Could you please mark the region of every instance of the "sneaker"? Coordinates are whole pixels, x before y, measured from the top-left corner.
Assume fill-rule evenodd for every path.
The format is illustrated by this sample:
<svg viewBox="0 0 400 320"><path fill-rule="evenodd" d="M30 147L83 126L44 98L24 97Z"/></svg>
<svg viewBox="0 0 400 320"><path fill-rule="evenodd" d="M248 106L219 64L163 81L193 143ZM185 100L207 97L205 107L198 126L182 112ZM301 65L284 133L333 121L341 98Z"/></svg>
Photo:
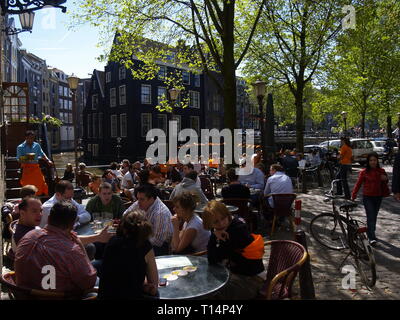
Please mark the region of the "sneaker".
<svg viewBox="0 0 400 320"><path fill-rule="evenodd" d="M375 246L377 244L377 240L370 240L369 242L371 246Z"/></svg>

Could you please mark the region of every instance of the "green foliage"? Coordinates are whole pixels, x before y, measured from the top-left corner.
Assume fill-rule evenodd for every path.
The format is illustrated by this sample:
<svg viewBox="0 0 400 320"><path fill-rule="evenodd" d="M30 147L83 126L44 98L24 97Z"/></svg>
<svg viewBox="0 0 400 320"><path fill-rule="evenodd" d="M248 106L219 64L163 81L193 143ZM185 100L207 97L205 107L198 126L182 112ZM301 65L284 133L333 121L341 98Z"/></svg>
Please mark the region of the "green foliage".
<svg viewBox="0 0 400 320"><path fill-rule="evenodd" d="M56 127L58 128L62 126L63 122L59 119L55 117L49 116L51 115L45 115L43 112L42 114L42 119L41 119L37 117L30 117L29 119L29 123L36 123L40 124L41 123L45 123L54 127Z"/></svg>

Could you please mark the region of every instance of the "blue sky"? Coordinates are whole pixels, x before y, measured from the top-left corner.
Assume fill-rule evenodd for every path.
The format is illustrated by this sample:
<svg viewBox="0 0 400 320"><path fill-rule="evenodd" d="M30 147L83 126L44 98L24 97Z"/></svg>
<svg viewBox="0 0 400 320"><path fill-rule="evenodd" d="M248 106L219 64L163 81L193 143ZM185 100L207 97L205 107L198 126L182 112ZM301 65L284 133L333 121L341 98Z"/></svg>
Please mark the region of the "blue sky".
<svg viewBox="0 0 400 320"><path fill-rule="evenodd" d="M88 26L90 25L81 26L72 31L68 28L70 18L68 14L60 12L62 9L48 8L36 11L32 33L26 32L18 34L23 48L41 58L46 60L47 65L58 68L69 74L75 73L79 78L89 78L94 69L104 70L104 63L100 63L96 59L104 50L96 47L99 37L98 29ZM16 27L20 27L19 19L17 15L13 15L16 21ZM68 10L72 8L72 1L67 1Z"/></svg>

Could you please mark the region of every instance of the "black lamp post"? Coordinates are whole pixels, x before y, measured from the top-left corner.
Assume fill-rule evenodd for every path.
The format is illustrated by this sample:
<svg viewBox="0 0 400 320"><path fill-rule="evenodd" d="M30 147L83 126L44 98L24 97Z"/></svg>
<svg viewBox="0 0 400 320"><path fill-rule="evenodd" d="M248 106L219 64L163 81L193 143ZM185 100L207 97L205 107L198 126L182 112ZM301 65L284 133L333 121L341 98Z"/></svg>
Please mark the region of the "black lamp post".
<svg viewBox="0 0 400 320"><path fill-rule="evenodd" d="M79 78L72 74L71 76L67 78L68 83L70 88L72 92L72 108L73 118L74 138L74 142L75 162L75 167L77 170L78 166L77 143L78 140L77 135L78 132L77 129L77 120L76 99L76 92L79 82Z"/></svg>
<svg viewBox="0 0 400 320"><path fill-rule="evenodd" d="M172 110L171 111L171 120L173 120L174 111L174 107L179 95L181 90L177 88L173 87L174 88L169 89L169 94L171 105ZM167 125L168 129L167 129L169 133L169 122ZM170 133L169 134L170 136ZM168 148L167 149L168 151Z"/></svg>
<svg viewBox="0 0 400 320"><path fill-rule="evenodd" d="M347 113L346 111L342 111L341 113L344 123L344 136L347 136Z"/></svg>
<svg viewBox="0 0 400 320"><path fill-rule="evenodd" d="M257 98L259 109L259 123L261 139L261 144L264 161L265 161L267 156L265 140L265 127L263 111L263 102L265 95L266 86L265 82L261 81L262 80L258 80L253 84L255 96L257 97Z"/></svg>

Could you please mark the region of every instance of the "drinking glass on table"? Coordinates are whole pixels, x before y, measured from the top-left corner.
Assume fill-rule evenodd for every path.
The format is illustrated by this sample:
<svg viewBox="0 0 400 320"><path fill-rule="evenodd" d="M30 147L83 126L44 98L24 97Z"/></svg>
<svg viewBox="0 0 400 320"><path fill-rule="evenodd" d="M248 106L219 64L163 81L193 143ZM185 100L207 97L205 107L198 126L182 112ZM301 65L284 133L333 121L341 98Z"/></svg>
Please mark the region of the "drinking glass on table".
<svg viewBox="0 0 400 320"><path fill-rule="evenodd" d="M92 215L93 219L94 224L95 223L102 220L102 213L100 212L94 212Z"/></svg>
<svg viewBox="0 0 400 320"><path fill-rule="evenodd" d="M112 220L113 218L113 213L109 212L103 212L102 215L103 220Z"/></svg>

